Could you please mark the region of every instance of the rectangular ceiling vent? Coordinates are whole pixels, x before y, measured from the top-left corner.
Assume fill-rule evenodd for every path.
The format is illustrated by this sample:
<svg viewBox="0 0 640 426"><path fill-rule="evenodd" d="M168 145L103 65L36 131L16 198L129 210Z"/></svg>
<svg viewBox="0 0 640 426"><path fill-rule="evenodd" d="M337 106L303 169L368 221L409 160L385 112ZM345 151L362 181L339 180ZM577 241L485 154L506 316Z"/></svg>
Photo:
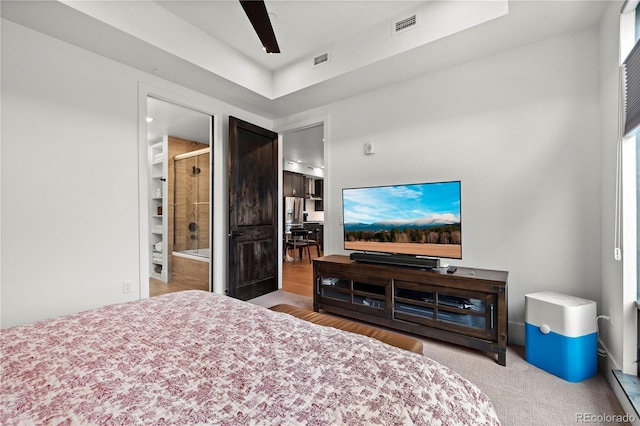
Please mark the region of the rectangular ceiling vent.
<svg viewBox="0 0 640 426"><path fill-rule="evenodd" d="M414 13L409 16L395 21L393 24L393 35L399 34L414 28L418 25L418 14Z"/></svg>
<svg viewBox="0 0 640 426"><path fill-rule="evenodd" d="M329 54L328 52L317 56L313 59L313 66L314 68L329 62Z"/></svg>

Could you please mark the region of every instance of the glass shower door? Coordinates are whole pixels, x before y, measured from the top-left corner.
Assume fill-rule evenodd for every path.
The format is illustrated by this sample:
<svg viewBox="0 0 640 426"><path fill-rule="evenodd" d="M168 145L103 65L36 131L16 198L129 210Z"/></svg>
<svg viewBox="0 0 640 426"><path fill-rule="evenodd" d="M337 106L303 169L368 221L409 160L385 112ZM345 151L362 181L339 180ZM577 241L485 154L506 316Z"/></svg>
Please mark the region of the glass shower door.
<svg viewBox="0 0 640 426"><path fill-rule="evenodd" d="M174 218L174 251L200 256L209 257L209 237L210 233L209 226L209 203L210 192L209 181L210 169L208 149L182 155L176 157L174 164L175 175Z"/></svg>

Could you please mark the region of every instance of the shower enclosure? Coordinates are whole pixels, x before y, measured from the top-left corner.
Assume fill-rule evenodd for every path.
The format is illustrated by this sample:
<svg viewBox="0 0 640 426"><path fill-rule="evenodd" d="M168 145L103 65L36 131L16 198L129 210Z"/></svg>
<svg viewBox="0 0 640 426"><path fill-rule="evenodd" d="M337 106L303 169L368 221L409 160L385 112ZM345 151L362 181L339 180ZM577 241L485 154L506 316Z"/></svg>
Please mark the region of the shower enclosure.
<svg viewBox="0 0 640 426"><path fill-rule="evenodd" d="M174 236L173 247L174 252L206 258L210 258L210 231L209 227L210 207L210 149L206 148L174 156L174 215L173 232Z"/></svg>

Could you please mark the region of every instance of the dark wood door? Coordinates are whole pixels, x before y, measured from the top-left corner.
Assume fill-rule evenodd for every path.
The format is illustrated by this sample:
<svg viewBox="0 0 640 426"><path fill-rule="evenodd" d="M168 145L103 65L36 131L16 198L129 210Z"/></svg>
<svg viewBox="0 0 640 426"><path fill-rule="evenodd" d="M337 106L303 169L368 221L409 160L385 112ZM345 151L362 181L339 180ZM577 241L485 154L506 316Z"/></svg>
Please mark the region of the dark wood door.
<svg viewBox="0 0 640 426"><path fill-rule="evenodd" d="M277 220L277 133L262 128L234 117L229 117L229 158L229 280L228 295L243 300L247 300L277 290L278 285Z"/></svg>

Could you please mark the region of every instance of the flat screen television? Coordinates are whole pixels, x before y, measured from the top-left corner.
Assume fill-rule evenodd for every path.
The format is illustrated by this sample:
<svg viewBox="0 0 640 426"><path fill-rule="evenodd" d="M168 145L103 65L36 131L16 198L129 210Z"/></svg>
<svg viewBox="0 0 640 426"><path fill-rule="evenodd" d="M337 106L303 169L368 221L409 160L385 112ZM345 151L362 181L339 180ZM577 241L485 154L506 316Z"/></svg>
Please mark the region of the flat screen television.
<svg viewBox="0 0 640 426"><path fill-rule="evenodd" d="M461 198L461 181L451 181L439 182L353 188L345 188L342 193L343 213L344 249L366 252L407 255L424 257L462 259Z"/></svg>

